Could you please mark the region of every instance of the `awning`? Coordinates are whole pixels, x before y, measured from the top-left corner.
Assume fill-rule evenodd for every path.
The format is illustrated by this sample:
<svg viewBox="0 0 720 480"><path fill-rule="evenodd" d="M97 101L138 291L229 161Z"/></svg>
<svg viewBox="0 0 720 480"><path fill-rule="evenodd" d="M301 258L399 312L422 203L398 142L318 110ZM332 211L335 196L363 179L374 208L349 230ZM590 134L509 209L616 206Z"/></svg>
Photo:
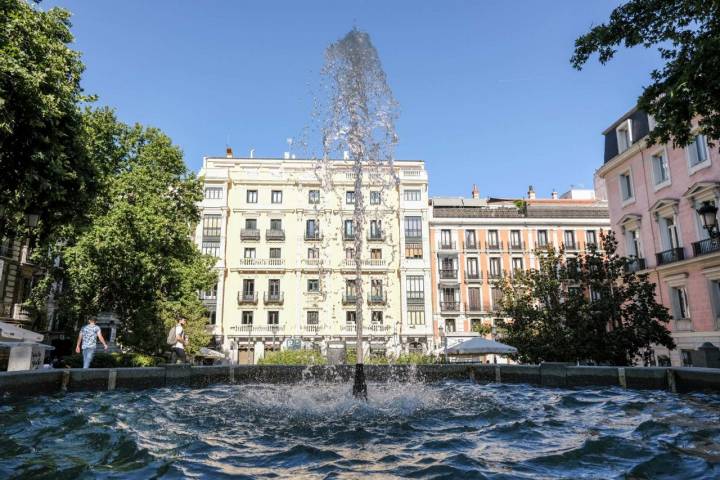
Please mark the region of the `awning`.
<svg viewBox="0 0 720 480"><path fill-rule="evenodd" d="M199 351L199 356L201 356L209 358L224 359L225 355L222 353L205 347L201 347Z"/></svg>
<svg viewBox="0 0 720 480"><path fill-rule="evenodd" d="M452 355L473 355L496 354L512 354L517 353L517 348L495 341L485 339L481 337L477 337L458 344L452 347L447 348L446 353Z"/></svg>
<svg viewBox="0 0 720 480"><path fill-rule="evenodd" d="M44 336L35 332L4 322L0 322L0 340L26 341L39 343L43 340Z"/></svg>

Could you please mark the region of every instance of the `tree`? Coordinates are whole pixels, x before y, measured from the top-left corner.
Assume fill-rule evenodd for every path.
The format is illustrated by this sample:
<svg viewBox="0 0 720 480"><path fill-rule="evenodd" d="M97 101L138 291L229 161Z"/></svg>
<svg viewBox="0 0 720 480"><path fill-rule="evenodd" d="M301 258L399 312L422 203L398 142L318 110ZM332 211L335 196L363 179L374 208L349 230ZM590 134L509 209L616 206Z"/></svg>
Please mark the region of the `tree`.
<svg viewBox="0 0 720 480"><path fill-rule="evenodd" d="M562 250L557 251L552 247L538 253L540 268L517 273L512 280L503 282L503 312L511 319L500 326L505 329L504 341L518 348L518 358L523 362L539 363L543 361L588 362L600 364L631 365L651 351L652 345L660 345L673 349L675 345L666 326L670 318L667 309L655 300L655 285L648 281L647 275L629 272L629 259L616 255L617 243L613 233L601 236L602 251L594 246L576 259L567 258Z"/></svg>
<svg viewBox="0 0 720 480"><path fill-rule="evenodd" d="M52 291L60 315L71 329L77 328L87 315L110 310L121 318L119 341L138 351L151 354L157 353L164 344L167 330L180 315L187 318L191 352L209 340L205 331L205 310L198 297L198 291L210 289L218 279L212 270L214 259L201 255L192 240L193 227L200 219L196 203L202 198L202 182L187 170L180 150L159 130L138 125L130 127L117 121L111 110L85 112L84 139L92 153L103 158L108 167L99 181L100 192L79 223L63 226L48 243L49 253L45 261L47 274L34 293L34 302L39 306ZM54 292L53 286L61 283L63 289ZM54 261L55 257L63 259L58 266Z"/></svg>
<svg viewBox="0 0 720 480"><path fill-rule="evenodd" d="M54 228L72 221L94 196L97 189L97 164L94 158L88 155L81 140L83 124L81 103L91 99L84 95L80 83L84 67L79 53L68 47L73 40L70 30L69 12L58 8L42 11L23 0L0 0L0 172L0 236L22 233L25 215L29 213L40 214L40 222L37 232L41 238Z"/></svg>
<svg viewBox="0 0 720 480"><path fill-rule="evenodd" d="M592 54L597 53L600 63L604 64L614 57L618 46L632 47L641 45L648 48L656 45L666 65L651 72L652 83L644 89L638 100L638 107L655 117L656 125L649 135L650 143L666 143L671 141L678 146L684 146L690 143L694 137L690 121L699 117L699 132L711 138L720 139L720 83L716 75L720 68L720 2L715 0L631 0L612 11L609 22L592 28L589 32L576 40L574 53L570 63L579 70L588 60Z"/></svg>

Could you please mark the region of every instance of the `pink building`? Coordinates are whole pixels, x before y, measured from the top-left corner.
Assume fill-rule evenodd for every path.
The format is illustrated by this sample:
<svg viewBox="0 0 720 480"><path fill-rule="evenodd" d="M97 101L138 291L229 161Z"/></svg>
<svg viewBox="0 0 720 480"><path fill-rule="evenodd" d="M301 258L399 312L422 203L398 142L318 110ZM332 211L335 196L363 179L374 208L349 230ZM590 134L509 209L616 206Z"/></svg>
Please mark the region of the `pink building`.
<svg viewBox="0 0 720 480"><path fill-rule="evenodd" d="M655 352L658 363L665 363L670 359L672 365L692 365L698 348L706 341L720 347L720 242L714 232L712 238L697 210L704 205L711 210L720 203L720 156L717 145L710 147L705 137L698 135L694 143L685 148L675 148L671 145L647 145L647 134L653 125L653 118L634 108L610 126L603 134L605 138L604 164L596 173L605 181L611 222L617 237L621 254L636 258L632 268L649 273L649 279L657 285L657 297L671 312L673 319L669 325L678 348L671 352L659 347ZM716 213L709 216L710 224L716 218Z"/></svg>

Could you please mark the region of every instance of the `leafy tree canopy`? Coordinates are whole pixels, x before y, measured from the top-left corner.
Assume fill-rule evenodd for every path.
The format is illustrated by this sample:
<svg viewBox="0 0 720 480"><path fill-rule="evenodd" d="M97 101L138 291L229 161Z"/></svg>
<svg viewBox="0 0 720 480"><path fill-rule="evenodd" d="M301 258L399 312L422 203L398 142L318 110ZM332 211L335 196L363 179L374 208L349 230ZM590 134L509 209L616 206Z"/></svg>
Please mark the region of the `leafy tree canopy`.
<svg viewBox="0 0 720 480"><path fill-rule="evenodd" d="M594 246L586 253L575 259L566 258L562 250L557 251L552 247L538 253L540 268L517 273L512 280L504 282L502 304L505 314L513 320L502 323L505 333L503 341L519 349L518 358L524 362L539 363L543 361L588 362L599 364L632 365L642 356L649 353L652 345L662 345L671 349L675 346L666 325L670 318L667 309L655 301L655 286L647 280L647 276L628 272L629 259L616 255L617 243L612 232L601 236L602 251Z"/></svg>
<svg viewBox="0 0 720 480"><path fill-rule="evenodd" d="M631 47L642 46L648 48L656 46L665 62L664 66L651 72L652 83L644 89L638 101L638 107L655 117L656 125L649 138L651 142L665 143L670 142L680 146L688 145L694 137L690 122L698 116L700 132L713 139L720 139L720 82L717 75L720 70L720 0L631 0L612 11L608 22L594 27L576 40L571 65L580 70L593 54L597 53L599 61L604 64L613 58L619 46Z"/></svg>

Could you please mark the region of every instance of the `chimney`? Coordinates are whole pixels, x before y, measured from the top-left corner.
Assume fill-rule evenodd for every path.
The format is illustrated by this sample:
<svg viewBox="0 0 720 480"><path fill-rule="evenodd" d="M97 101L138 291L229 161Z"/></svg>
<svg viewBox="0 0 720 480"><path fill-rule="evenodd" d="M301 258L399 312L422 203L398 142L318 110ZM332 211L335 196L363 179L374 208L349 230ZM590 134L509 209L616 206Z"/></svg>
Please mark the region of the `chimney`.
<svg viewBox="0 0 720 480"><path fill-rule="evenodd" d="M227 146L226 149L226 157L229 158L233 158L233 152L231 147Z"/></svg>
<svg viewBox="0 0 720 480"><path fill-rule="evenodd" d="M479 199L479 191L475 183L472 187L472 191L471 195L473 199Z"/></svg>
<svg viewBox="0 0 720 480"><path fill-rule="evenodd" d="M551 198L555 200L559 199L558 198L558 193L554 188L553 191L551 193Z"/></svg>
<svg viewBox="0 0 720 480"><path fill-rule="evenodd" d="M537 197L536 196L534 189L532 185L530 185L528 189L528 191L527 195L528 199L533 200Z"/></svg>

